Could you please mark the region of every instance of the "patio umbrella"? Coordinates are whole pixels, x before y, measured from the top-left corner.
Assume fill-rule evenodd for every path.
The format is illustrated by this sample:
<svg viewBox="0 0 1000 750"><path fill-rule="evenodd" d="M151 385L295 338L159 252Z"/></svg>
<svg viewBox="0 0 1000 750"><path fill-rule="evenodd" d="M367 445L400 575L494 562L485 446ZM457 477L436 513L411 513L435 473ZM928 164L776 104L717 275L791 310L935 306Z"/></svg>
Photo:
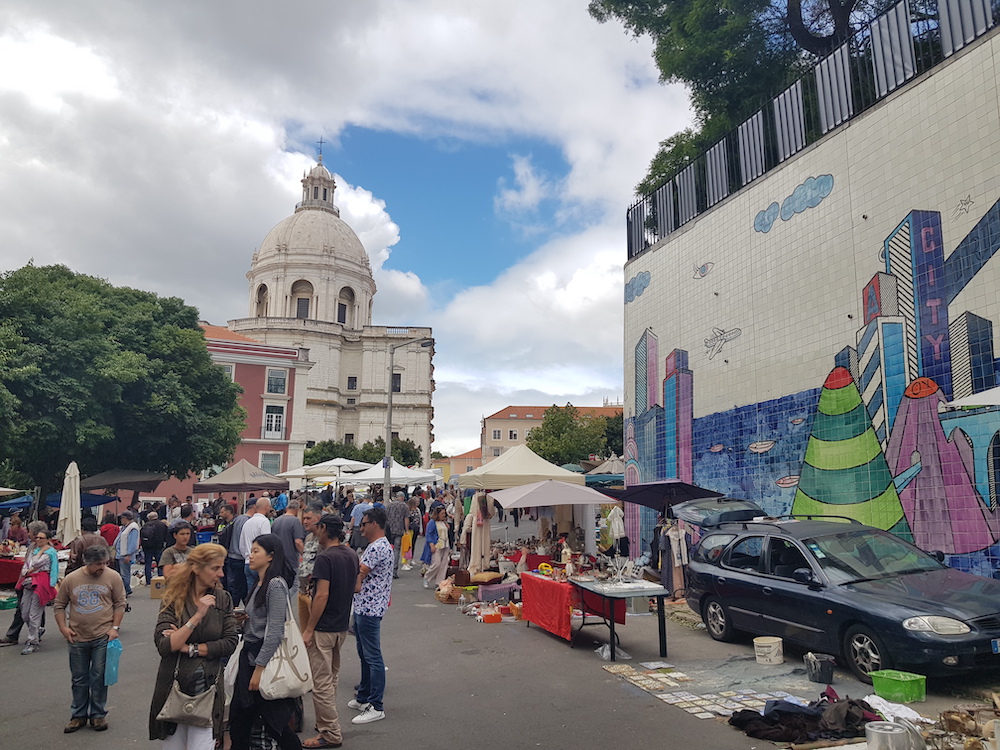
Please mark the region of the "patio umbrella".
<svg viewBox="0 0 1000 750"><path fill-rule="evenodd" d="M285 478L311 478L331 476L340 476L343 471L351 472L364 470L370 468L373 464L355 460L343 458L336 458L326 461L290 470L276 475Z"/></svg>
<svg viewBox="0 0 1000 750"><path fill-rule="evenodd" d="M433 471L421 469L410 469L393 461L390 470L390 482L394 484L414 484L441 481L441 475ZM385 469L380 465L375 465L359 473L350 476L351 482L383 484L385 477Z"/></svg>
<svg viewBox="0 0 1000 750"><path fill-rule="evenodd" d="M241 458L238 462L216 475L193 485L193 492L244 492L256 490L288 490L290 484L287 480L275 476Z"/></svg>
<svg viewBox="0 0 1000 750"><path fill-rule="evenodd" d="M80 482L80 490L85 491L110 488L123 489L149 493L155 491L159 484L169 478L167 474L142 471L112 469L84 479Z"/></svg>
<svg viewBox="0 0 1000 750"><path fill-rule="evenodd" d="M711 498L724 497L723 493L716 492L676 479L669 479L659 482L655 482L630 486L623 490L607 488L600 488L600 492L610 497L651 508L660 512L665 512L666 508L684 501L702 498Z"/></svg>
<svg viewBox="0 0 1000 750"><path fill-rule="evenodd" d="M613 456L586 473L589 475L618 474L624 474L625 469L625 465L622 459L615 456Z"/></svg>
<svg viewBox="0 0 1000 750"><path fill-rule="evenodd" d="M63 545L67 545L81 534L82 530L81 521L80 474L77 463L74 461L69 464L65 474L57 530L57 535Z"/></svg>
<svg viewBox="0 0 1000 750"><path fill-rule="evenodd" d="M26 492L25 490L21 490L15 489L10 488L0 487L0 495L6 495L15 494L21 492Z"/></svg>
<svg viewBox="0 0 1000 750"><path fill-rule="evenodd" d="M582 485L572 484L557 480L550 479L488 493L506 509L525 507L565 505L598 505L607 502L607 497L597 491Z"/></svg>

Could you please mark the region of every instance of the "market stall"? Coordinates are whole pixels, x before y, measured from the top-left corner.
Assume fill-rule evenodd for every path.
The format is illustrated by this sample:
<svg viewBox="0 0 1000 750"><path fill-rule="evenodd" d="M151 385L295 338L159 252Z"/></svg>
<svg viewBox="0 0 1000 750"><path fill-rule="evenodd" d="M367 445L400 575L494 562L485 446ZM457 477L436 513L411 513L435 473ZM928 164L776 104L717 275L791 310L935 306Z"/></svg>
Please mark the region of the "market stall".
<svg viewBox="0 0 1000 750"><path fill-rule="evenodd" d="M590 592L577 588L570 582L557 581L543 575L525 573L521 575L522 589L523 617L529 624L534 623L551 633L571 642L573 637L572 622L572 612L575 607L585 614L580 628L586 625L586 614L596 615L606 622L625 624L625 601L610 602Z"/></svg>

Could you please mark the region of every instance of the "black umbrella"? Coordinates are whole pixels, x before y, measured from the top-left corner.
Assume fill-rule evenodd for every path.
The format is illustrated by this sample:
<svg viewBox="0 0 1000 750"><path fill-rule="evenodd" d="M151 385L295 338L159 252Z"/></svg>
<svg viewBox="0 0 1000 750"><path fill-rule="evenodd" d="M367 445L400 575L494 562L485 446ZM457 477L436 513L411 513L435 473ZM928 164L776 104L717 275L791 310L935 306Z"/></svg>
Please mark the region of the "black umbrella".
<svg viewBox="0 0 1000 750"><path fill-rule="evenodd" d="M149 493L155 491L159 484L169 478L167 474L141 471L113 469L90 477L81 481L81 490L105 489L110 487Z"/></svg>
<svg viewBox="0 0 1000 750"><path fill-rule="evenodd" d="M664 513L666 508L688 500L704 498L723 498L724 494L710 490L676 479L669 479L664 481L635 485L622 489L617 489L594 487L607 496L627 502L638 504Z"/></svg>

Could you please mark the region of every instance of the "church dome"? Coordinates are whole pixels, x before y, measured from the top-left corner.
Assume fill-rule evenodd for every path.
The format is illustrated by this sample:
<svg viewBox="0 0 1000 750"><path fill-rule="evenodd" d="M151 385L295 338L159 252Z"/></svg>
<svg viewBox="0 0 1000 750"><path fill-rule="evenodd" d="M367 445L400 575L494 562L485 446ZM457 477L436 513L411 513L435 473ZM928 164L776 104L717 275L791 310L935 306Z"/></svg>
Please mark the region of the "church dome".
<svg viewBox="0 0 1000 750"><path fill-rule="evenodd" d="M368 256L361 242L349 225L333 213L322 210L300 208L292 215L281 221L270 230L264 239L256 256L254 265L258 266L276 260L283 262L294 259L315 262L319 259L328 259L332 256L345 261L353 261L370 269Z"/></svg>

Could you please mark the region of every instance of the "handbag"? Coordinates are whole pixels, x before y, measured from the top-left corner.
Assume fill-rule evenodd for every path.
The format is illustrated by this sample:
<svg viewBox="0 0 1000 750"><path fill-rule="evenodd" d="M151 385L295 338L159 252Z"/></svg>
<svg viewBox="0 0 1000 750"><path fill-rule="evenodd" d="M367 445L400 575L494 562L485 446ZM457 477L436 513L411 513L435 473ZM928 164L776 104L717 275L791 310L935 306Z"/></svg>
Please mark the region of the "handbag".
<svg viewBox="0 0 1000 750"><path fill-rule="evenodd" d="M227 706L230 704L235 692L235 686L239 669L239 661L243 652L244 641L241 636L235 651L229 658L226 664L223 677L223 682L225 694L225 701Z"/></svg>
<svg viewBox="0 0 1000 750"><path fill-rule="evenodd" d="M178 654L172 686L162 708L156 716L156 721L170 722L199 727L213 727L213 711L217 688L218 675L215 682L202 693L192 696L185 693L180 689L178 678L180 652Z"/></svg>
<svg viewBox="0 0 1000 750"><path fill-rule="evenodd" d="M312 690L313 682L307 653L304 641L292 614L290 602L286 598L287 608L283 636L278 648L265 667L260 682L260 692L263 698L271 700L301 696Z"/></svg>

